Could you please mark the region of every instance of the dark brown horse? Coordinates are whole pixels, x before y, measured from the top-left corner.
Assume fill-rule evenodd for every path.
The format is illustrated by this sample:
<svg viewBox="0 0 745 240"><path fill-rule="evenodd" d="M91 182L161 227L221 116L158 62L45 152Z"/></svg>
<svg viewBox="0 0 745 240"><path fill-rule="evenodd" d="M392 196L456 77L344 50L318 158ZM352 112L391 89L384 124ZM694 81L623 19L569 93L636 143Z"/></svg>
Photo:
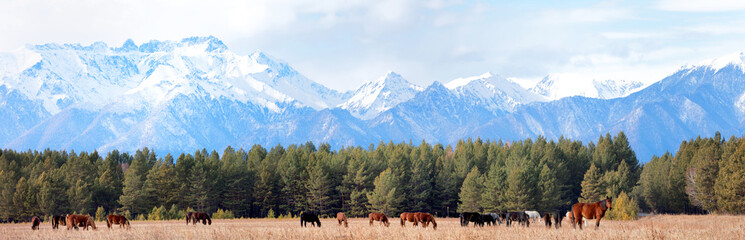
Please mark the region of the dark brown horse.
<svg viewBox="0 0 745 240"><path fill-rule="evenodd" d="M301 223L301 227L306 227L308 222L310 222L312 225L313 226L321 227L321 223L319 218L317 214L311 213L303 213L300 215Z"/></svg>
<svg viewBox="0 0 745 240"><path fill-rule="evenodd" d="M193 225L197 225L197 222L202 221L203 225L207 225L207 224L211 225L211 219L209 215L203 212L188 212L186 215L186 220L187 226L191 220Z"/></svg>
<svg viewBox="0 0 745 240"><path fill-rule="evenodd" d="M342 212L338 212L336 216L338 223L341 227L342 222L345 225L343 226L348 227L348 221L346 215Z"/></svg>
<svg viewBox="0 0 745 240"><path fill-rule="evenodd" d="M551 213L546 213L548 212L544 213L543 212L542 219L544 222L546 227L549 228L551 227L552 223L552 218Z"/></svg>
<svg viewBox="0 0 745 240"><path fill-rule="evenodd" d="M90 227L94 230L96 230L95 220L94 222L93 218L87 215L69 215L66 217L67 229L69 230L73 228L77 230L79 225L80 226L84 228L83 229L87 230L89 226Z"/></svg>
<svg viewBox="0 0 745 240"><path fill-rule="evenodd" d="M415 214L419 221L425 229L429 224L430 223L432 223L434 229L436 230L437 226L437 224L433 216L429 213L415 213Z"/></svg>
<svg viewBox="0 0 745 240"><path fill-rule="evenodd" d="M39 230L40 226L40 225L42 221L38 216L33 216L31 220L32 224L32 230Z"/></svg>
<svg viewBox="0 0 745 240"><path fill-rule="evenodd" d="M115 215L111 214L113 215L108 215L106 218L107 227L110 229L111 228L113 224L118 224L121 228L126 226L126 229L130 229L130 223L126 217L119 215Z"/></svg>
<svg viewBox="0 0 745 240"><path fill-rule="evenodd" d="M573 205L572 210L571 221L574 228L576 228L575 222L576 223L582 228L583 217L587 219L596 219L596 228L598 228L600 221L604 216L607 210L611 209L612 205L612 201L611 197L607 197L607 198L601 201L593 203L577 203Z"/></svg>
<svg viewBox="0 0 745 240"><path fill-rule="evenodd" d="M372 225L374 221L379 221L387 227L390 225L389 221L387 217L384 213L371 212L369 215L369 224Z"/></svg>
<svg viewBox="0 0 745 240"><path fill-rule="evenodd" d="M52 218L52 225L53 229L58 229L60 224L64 226L65 224L66 226L66 217L64 216L54 215Z"/></svg>
<svg viewBox="0 0 745 240"><path fill-rule="evenodd" d="M415 213L414 213L405 212L400 215L401 221L401 225L402 227L406 225L405 224L406 221L413 222L413 226L417 226L419 221Z"/></svg>

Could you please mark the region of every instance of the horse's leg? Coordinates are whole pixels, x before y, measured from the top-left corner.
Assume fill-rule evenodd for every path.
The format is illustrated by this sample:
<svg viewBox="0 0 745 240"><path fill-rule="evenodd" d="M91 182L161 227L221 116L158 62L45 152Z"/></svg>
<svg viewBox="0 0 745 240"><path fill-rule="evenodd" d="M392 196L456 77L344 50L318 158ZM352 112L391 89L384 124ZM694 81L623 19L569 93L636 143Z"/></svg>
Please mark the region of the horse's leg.
<svg viewBox="0 0 745 240"><path fill-rule="evenodd" d="M600 218L598 217L596 221L596 229L598 229L599 228Z"/></svg>

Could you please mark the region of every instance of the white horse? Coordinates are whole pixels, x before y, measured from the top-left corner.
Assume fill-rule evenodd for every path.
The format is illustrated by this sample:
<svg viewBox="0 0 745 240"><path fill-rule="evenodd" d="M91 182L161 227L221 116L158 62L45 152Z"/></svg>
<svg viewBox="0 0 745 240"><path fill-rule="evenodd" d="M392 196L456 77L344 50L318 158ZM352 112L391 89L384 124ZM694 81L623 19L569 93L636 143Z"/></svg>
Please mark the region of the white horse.
<svg viewBox="0 0 745 240"><path fill-rule="evenodd" d="M532 221L532 223L535 223L535 220L538 219L539 219L540 222L540 214L536 211L525 211L525 212L529 217Z"/></svg>
<svg viewBox="0 0 745 240"><path fill-rule="evenodd" d="M566 220L567 218L570 222L571 221L572 213L572 211L568 211L566 214ZM583 217L583 225L586 227L588 223L587 219Z"/></svg>

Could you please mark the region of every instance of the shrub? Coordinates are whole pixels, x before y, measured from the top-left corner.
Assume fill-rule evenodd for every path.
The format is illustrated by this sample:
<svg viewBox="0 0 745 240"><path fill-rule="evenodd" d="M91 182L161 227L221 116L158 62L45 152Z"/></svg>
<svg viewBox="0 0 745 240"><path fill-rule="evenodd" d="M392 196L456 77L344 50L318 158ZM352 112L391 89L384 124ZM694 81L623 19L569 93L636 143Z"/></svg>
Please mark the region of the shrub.
<svg viewBox="0 0 745 240"><path fill-rule="evenodd" d="M99 206L96 211L95 215L95 219L99 221L105 221L107 215L103 207L101 206Z"/></svg>
<svg viewBox="0 0 745 240"><path fill-rule="evenodd" d="M267 214L267 218L276 218L275 214L273 210L274 209L270 209Z"/></svg>
<svg viewBox="0 0 745 240"><path fill-rule="evenodd" d="M233 213L229 210L218 209L218 211L213 214L212 217L212 218L217 219L231 219L235 218Z"/></svg>
<svg viewBox="0 0 745 240"><path fill-rule="evenodd" d="M637 216L639 209L635 199L628 197L626 193L622 191L614 200L612 205L612 209L608 211L607 215L608 215L609 219L616 220L635 220Z"/></svg>

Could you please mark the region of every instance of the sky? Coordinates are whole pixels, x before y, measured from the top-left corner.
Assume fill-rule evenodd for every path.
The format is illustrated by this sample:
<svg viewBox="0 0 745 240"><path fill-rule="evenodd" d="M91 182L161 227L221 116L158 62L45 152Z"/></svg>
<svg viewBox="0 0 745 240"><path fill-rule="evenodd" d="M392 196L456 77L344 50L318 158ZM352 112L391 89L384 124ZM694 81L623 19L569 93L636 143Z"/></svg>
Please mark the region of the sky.
<svg viewBox="0 0 745 240"><path fill-rule="evenodd" d="M745 51L745 1L704 0L604 1L461 1L435 0L428 1L388 0L365 1L353 0L259 0L255 1L233 0L194 1L190 0L70 0L1 0L0 8L0 52L13 51L27 44L60 43L79 43L85 45L101 40L111 46L120 46L129 38L139 45L150 40L179 40L186 37L211 35L221 39L234 53L246 55L259 50L287 62L308 78L337 90L352 90L393 70L412 82L426 87L434 81L446 83L453 79L491 72L511 78L528 87L550 73L577 79L630 80L648 83L660 80L685 65L696 64L721 56Z"/></svg>

